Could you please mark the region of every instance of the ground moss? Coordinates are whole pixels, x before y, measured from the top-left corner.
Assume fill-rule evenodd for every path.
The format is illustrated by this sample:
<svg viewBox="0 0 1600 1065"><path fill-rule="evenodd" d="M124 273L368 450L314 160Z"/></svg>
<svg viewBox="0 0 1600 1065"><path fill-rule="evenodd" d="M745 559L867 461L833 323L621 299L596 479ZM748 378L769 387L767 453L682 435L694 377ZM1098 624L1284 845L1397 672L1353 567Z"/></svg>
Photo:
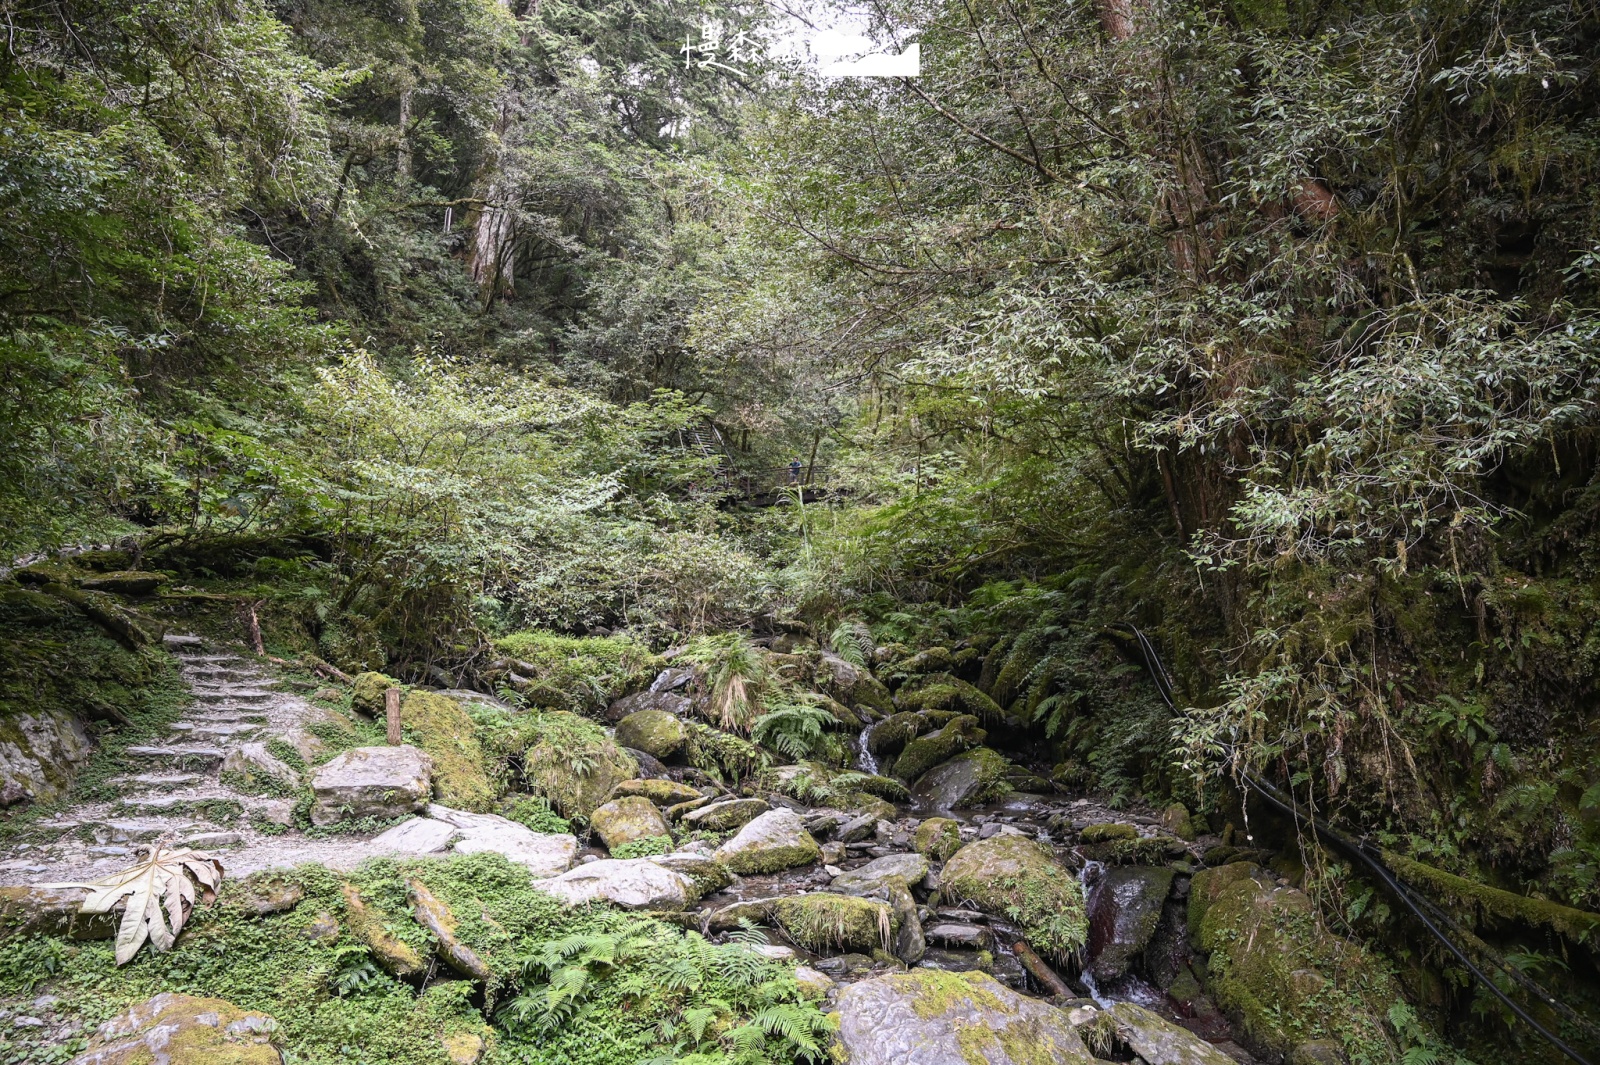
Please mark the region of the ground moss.
<svg viewBox="0 0 1600 1065"><path fill-rule="evenodd" d="M621 637L594 638L565 636L547 632L524 631L495 640L496 649L511 659L511 671L526 679L521 693L531 706L560 710L595 713L627 694L643 689L668 663L641 644Z"/></svg>
<svg viewBox="0 0 1600 1065"><path fill-rule="evenodd" d="M529 789L544 796L563 817L585 823L592 812L604 803L617 785L638 775L637 762L618 747L596 723L567 712L548 712L523 716L516 724L521 743L528 743L521 756L523 777Z"/></svg>

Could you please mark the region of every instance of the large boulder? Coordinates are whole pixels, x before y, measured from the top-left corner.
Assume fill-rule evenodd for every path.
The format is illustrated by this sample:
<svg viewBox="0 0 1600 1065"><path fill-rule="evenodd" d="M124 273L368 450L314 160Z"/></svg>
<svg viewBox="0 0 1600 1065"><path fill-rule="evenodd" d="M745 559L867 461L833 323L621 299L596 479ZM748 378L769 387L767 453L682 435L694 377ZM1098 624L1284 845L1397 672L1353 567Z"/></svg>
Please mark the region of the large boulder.
<svg viewBox="0 0 1600 1065"><path fill-rule="evenodd" d="M427 754L412 745L357 748L340 753L315 771L312 781L315 801L311 814L313 824L326 825L339 821L366 818L389 819L420 811L425 807L431 795L432 763Z"/></svg>
<svg viewBox="0 0 1600 1065"><path fill-rule="evenodd" d="M660 811L649 799L637 795L610 801L597 808L591 815L591 826L609 850L614 850L622 845L644 839L669 835L668 827Z"/></svg>
<svg viewBox="0 0 1600 1065"><path fill-rule="evenodd" d="M856 869L847 871L834 878L830 886L832 890L848 894L862 894L884 888L891 881L902 882L908 887L918 884L927 876L930 866L929 859L918 853L902 853L887 855L873 860Z"/></svg>
<svg viewBox="0 0 1600 1065"><path fill-rule="evenodd" d="M936 721L928 715L910 711L901 711L883 719L868 728L866 736L866 744L869 751L877 755L890 755L900 751L912 740L936 727Z"/></svg>
<svg viewBox="0 0 1600 1065"><path fill-rule="evenodd" d="M953 973L925 969L860 981L845 988L837 997L838 1047L843 1065L1090 1065L1094 1062L1062 1010L1015 993L982 972Z"/></svg>
<svg viewBox="0 0 1600 1065"><path fill-rule="evenodd" d="M1086 949L1089 972L1102 987L1127 975L1134 961L1146 950L1161 921L1163 906L1172 886L1175 871L1167 867L1120 866L1107 869L1093 886L1086 904L1089 927Z"/></svg>
<svg viewBox="0 0 1600 1065"><path fill-rule="evenodd" d="M1233 1059L1190 1031L1168 1021L1147 1009L1130 1002L1119 1002L1091 1022L1096 1028L1105 1027L1113 1030L1120 1041L1150 1065L1235 1065Z"/></svg>
<svg viewBox="0 0 1600 1065"><path fill-rule="evenodd" d="M1013 788L1005 779L1013 767L1005 758L987 747L979 747L954 757L930 769L918 779L912 789L912 795L922 807L949 810L978 806L1009 793Z"/></svg>
<svg viewBox="0 0 1600 1065"><path fill-rule="evenodd" d="M445 805L469 811L487 811L495 800L497 789L489 771L488 759L476 733L472 718L460 702L435 692L413 691L405 696L400 708L401 722L407 732L432 759L435 798Z"/></svg>
<svg viewBox="0 0 1600 1065"><path fill-rule="evenodd" d="M973 685L947 673L938 673L919 677L907 682L895 694L895 703L904 710L930 710L949 711L976 716L983 720L1002 721L1005 714L995 701Z"/></svg>
<svg viewBox="0 0 1600 1065"><path fill-rule="evenodd" d="M421 822L408 822L373 840L374 848L409 828L419 843L437 838L441 825L454 830L446 839L454 839L453 850L458 853L495 852L526 867L534 878L555 876L571 868L578 849L577 838L570 834L536 832L519 823L497 815L460 811L434 804L428 807L428 818Z"/></svg>
<svg viewBox="0 0 1600 1065"><path fill-rule="evenodd" d="M829 652L823 652L812 674L814 681L827 695L850 707L865 707L882 715L891 714L895 708L887 688L863 667L858 667Z"/></svg>
<svg viewBox="0 0 1600 1065"><path fill-rule="evenodd" d="M688 697L668 690L642 692L619 699L611 704L604 716L608 722L616 723L633 714L646 711L659 711L675 716L681 716L691 712L692 704Z"/></svg>
<svg viewBox="0 0 1600 1065"><path fill-rule="evenodd" d="M84 914L80 912L82 903L88 892L86 888L38 886L0 886L0 940L14 936L48 935L83 940L98 940L114 938L121 918L121 913Z"/></svg>
<svg viewBox="0 0 1600 1065"><path fill-rule="evenodd" d="M602 901L627 909L667 911L683 909L699 896L695 879L686 873L646 859L603 859L579 866L557 877L538 882L537 888L571 905Z"/></svg>
<svg viewBox="0 0 1600 1065"><path fill-rule="evenodd" d="M369 671L358 674L353 678L351 692L351 709L367 716L382 719L385 714L385 692L390 688L402 688L401 682L393 678L378 672Z"/></svg>
<svg viewBox="0 0 1600 1065"><path fill-rule="evenodd" d="M808 832L798 814L788 809L775 809L759 816L744 826L735 837L719 847L714 856L734 873L740 875L771 873L816 862L821 858L820 846Z"/></svg>
<svg viewBox="0 0 1600 1065"><path fill-rule="evenodd" d="M72 1059L69 1065L281 1065L282 1056L274 1044L279 1023L267 1014L242 1009L224 1000L164 992L136 1005L99 1026L83 1052Z"/></svg>
<svg viewBox="0 0 1600 1065"><path fill-rule="evenodd" d="M78 772L95 750L82 721L71 713L55 710L0 714L0 808L27 799L44 802L64 797Z"/></svg>
<svg viewBox="0 0 1600 1065"><path fill-rule="evenodd" d="M272 754L265 743L252 741L244 743L228 752L220 767L223 782L240 790L251 792L292 791L300 786L300 775L298 771Z"/></svg>
<svg viewBox="0 0 1600 1065"><path fill-rule="evenodd" d="M922 821L917 827L913 835L913 845L916 852L926 856L932 861L943 862L949 859L962 845L959 822L948 818L934 817Z"/></svg>
<svg viewBox="0 0 1600 1065"><path fill-rule="evenodd" d="M950 902L969 902L984 912L1007 917L1021 927L1030 944L1039 952L1065 955L1081 948L1086 940L1087 925L1082 890L1077 877L1058 860L1047 846L1019 835L998 835L963 846L945 865L941 874L941 890Z"/></svg>
<svg viewBox="0 0 1600 1065"><path fill-rule="evenodd" d="M1331 1039L1352 1047L1383 1044L1383 1017L1390 1005L1402 999L1393 978L1360 946L1328 931L1317 918L1313 901L1302 891L1278 885L1275 876L1246 861L1198 872L1192 881L1187 910L1192 943L1212 955L1207 970L1207 990L1235 1023L1238 1040L1262 1058L1287 1061L1301 1045Z"/></svg>
<svg viewBox="0 0 1600 1065"><path fill-rule="evenodd" d="M594 809L603 804L620 783L638 777L638 763L606 735L594 722L562 710L541 714L541 738L523 753L524 775L531 789L545 796L553 807L565 818L586 821Z"/></svg>
<svg viewBox="0 0 1600 1065"><path fill-rule="evenodd" d="M770 810L769 804L763 800L752 798L722 800L702 806L683 815L682 821L692 829L720 832L732 831L741 827Z"/></svg>
<svg viewBox="0 0 1600 1065"><path fill-rule="evenodd" d="M893 775L907 781L913 781L935 766L971 748L981 745L988 734L979 726L977 718L970 715L960 715L937 731L910 741L894 764Z"/></svg>
<svg viewBox="0 0 1600 1065"><path fill-rule="evenodd" d="M663 761L670 761L682 753L687 737L687 732L683 723L677 716L663 710L651 709L630 714L618 723L615 730L615 742L624 747L640 750Z"/></svg>
<svg viewBox="0 0 1600 1065"><path fill-rule="evenodd" d="M772 918L793 942L808 951L819 954L868 953L891 946L895 923L892 908L885 903L853 896L822 892L780 897L771 906Z"/></svg>

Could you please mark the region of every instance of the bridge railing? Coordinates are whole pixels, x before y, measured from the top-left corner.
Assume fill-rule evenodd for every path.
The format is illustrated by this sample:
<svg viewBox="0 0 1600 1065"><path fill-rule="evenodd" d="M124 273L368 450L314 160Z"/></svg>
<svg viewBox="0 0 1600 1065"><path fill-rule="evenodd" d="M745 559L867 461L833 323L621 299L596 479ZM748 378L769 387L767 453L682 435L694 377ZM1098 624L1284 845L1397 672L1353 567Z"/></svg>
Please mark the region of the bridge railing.
<svg viewBox="0 0 1600 1065"><path fill-rule="evenodd" d="M792 465L744 470L726 470L721 473L722 480L730 488L748 496L769 494L785 488L810 488L825 485L831 480L831 469L820 464L803 464L797 467Z"/></svg>

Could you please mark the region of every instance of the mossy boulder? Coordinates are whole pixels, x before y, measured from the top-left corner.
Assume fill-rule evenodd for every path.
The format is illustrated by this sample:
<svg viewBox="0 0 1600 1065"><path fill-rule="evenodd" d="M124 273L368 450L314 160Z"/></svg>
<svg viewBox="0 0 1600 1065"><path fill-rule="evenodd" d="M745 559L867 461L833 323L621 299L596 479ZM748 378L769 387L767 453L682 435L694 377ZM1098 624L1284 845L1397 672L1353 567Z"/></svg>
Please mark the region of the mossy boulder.
<svg viewBox="0 0 1600 1065"><path fill-rule="evenodd" d="M930 863L926 856L915 853L896 853L877 858L858 868L843 872L832 881L829 890L852 895L870 894L885 887L893 880L909 887L920 883L929 873Z"/></svg>
<svg viewBox="0 0 1600 1065"><path fill-rule="evenodd" d="M925 715L909 710L895 713L877 723L868 730L866 743L869 751L877 755L893 754L902 750L912 740L934 727L932 720Z"/></svg>
<svg viewBox="0 0 1600 1065"><path fill-rule="evenodd" d="M1021 926L1030 944L1038 951L1064 956L1081 948L1088 937L1084 898L1078 878L1055 858L1048 846L1022 836L1000 835L967 844L947 861L941 874L941 886L947 900L969 902L986 913L1006 916Z"/></svg>
<svg viewBox="0 0 1600 1065"><path fill-rule="evenodd" d="M153 594L171 579L166 574L158 572L125 570L105 573L80 580L79 586L85 589L127 596L147 596Z"/></svg>
<svg viewBox="0 0 1600 1065"><path fill-rule="evenodd" d="M657 778L625 780L610 792L609 800L630 796L640 796L648 799L659 806L668 807L704 798L698 789L675 781Z"/></svg>
<svg viewBox="0 0 1600 1065"><path fill-rule="evenodd" d="M754 798L738 798L714 802L687 813L683 817L683 821L690 829L717 832L734 831L772 809L766 801Z"/></svg>
<svg viewBox="0 0 1600 1065"><path fill-rule="evenodd" d="M1013 790L1009 778L1015 767L1006 759L988 747L979 747L954 757L934 767L920 777L911 792L923 806L934 809L953 810L981 805L999 798Z"/></svg>
<svg viewBox="0 0 1600 1065"><path fill-rule="evenodd" d="M607 736L600 726L575 714L555 710L539 716L537 739L524 753L524 774L530 789L542 794L560 814L570 819L586 821L620 783L638 776L638 763Z"/></svg>
<svg viewBox="0 0 1600 1065"><path fill-rule="evenodd" d="M411 905L414 919L432 935L437 956L460 975L479 982L489 981L491 974L489 964L457 934L457 919L447 903L437 897L419 879L411 878L407 880L407 901Z"/></svg>
<svg viewBox="0 0 1600 1065"><path fill-rule="evenodd" d="M403 688L402 682L378 672L369 671L357 674L353 679L351 690L351 708L357 712L373 718L382 719L385 714L385 692L390 688Z"/></svg>
<svg viewBox="0 0 1600 1065"><path fill-rule="evenodd" d="M591 813L590 822L595 833L600 836L608 850L614 850L622 845L644 839L669 835L668 827L659 810L649 799L639 796L630 796L606 802Z"/></svg>
<svg viewBox="0 0 1600 1065"><path fill-rule="evenodd" d="M1196 833L1193 820L1189 811L1182 803L1173 803L1165 808L1160 817L1162 827L1172 835L1182 840L1191 841L1195 838Z"/></svg>
<svg viewBox="0 0 1600 1065"><path fill-rule="evenodd" d="M663 761L671 761L683 751L688 734L682 721L674 715L663 710L643 710L626 716L616 725L614 741L620 746L641 751Z"/></svg>
<svg viewBox="0 0 1600 1065"><path fill-rule="evenodd" d="M828 695L848 707L861 707L873 712L873 717L893 713L894 705L888 689L865 668L854 665L831 653L822 652L813 673L813 682Z"/></svg>
<svg viewBox="0 0 1600 1065"><path fill-rule="evenodd" d="M98 1065L280 1065L283 1059L275 1044L279 1025L270 1015L243 1009L223 1000L165 992L133 1007L101 1025L75 1063Z"/></svg>
<svg viewBox="0 0 1600 1065"><path fill-rule="evenodd" d="M913 843L915 851L936 862L945 862L962 847L959 823L949 818L935 817L922 821L914 832Z"/></svg>
<svg viewBox="0 0 1600 1065"><path fill-rule="evenodd" d="M1005 717L1002 709L993 699L971 684L947 673L941 673L919 677L909 681L898 690L895 696L896 704L904 710L938 710L970 715L989 721L1000 721Z"/></svg>
<svg viewBox="0 0 1600 1065"><path fill-rule="evenodd" d="M895 922L891 907L884 903L850 895L817 892L780 898L772 907L772 918L794 943L813 953L834 954L856 951L868 953L874 950L887 950L893 939Z"/></svg>
<svg viewBox="0 0 1600 1065"><path fill-rule="evenodd" d="M75 714L64 709L43 708L30 712L0 714L0 807L27 799L46 802L65 796L77 773L93 755L93 747L83 723Z"/></svg>
<svg viewBox="0 0 1600 1065"><path fill-rule="evenodd" d="M880 675L900 679L931 673L949 673L954 664L952 652L948 648L936 647L923 650L891 663L880 671Z"/></svg>
<svg viewBox="0 0 1600 1065"><path fill-rule="evenodd" d="M1381 963L1358 945L1333 934L1319 923L1311 897L1297 890L1277 885L1275 876L1251 863L1241 862L1197 873L1191 885L1187 912L1191 941L1210 955L1206 978L1207 990L1235 1024L1236 1038L1258 1055L1273 1060L1289 1060L1302 1045L1321 1040L1335 1040L1349 1050L1386 1043L1382 1019L1390 1005L1401 1000L1399 988Z"/></svg>
<svg viewBox="0 0 1600 1065"><path fill-rule="evenodd" d="M789 809L775 809L761 815L744 826L735 837L722 845L713 856L738 875L765 874L814 863L822 857L820 847L809 833L798 815Z"/></svg>
<svg viewBox="0 0 1600 1065"><path fill-rule="evenodd" d="M0 886L0 940L15 936L50 935L82 940L100 940L114 938L122 914L81 914L81 904L88 893L87 889L74 887L29 886Z"/></svg>
<svg viewBox="0 0 1600 1065"><path fill-rule="evenodd" d="M1014 992L983 972L956 973L925 969L860 980L840 991L837 1001L839 1059L846 1065L1092 1065L1094 1061L1062 1010Z"/></svg>
<svg viewBox="0 0 1600 1065"><path fill-rule="evenodd" d="M377 909L364 898L355 886L347 883L342 886L345 909L345 924L353 937L365 945L378 965L395 977L404 978L421 972L427 963L415 948L388 930L395 922L395 917Z"/></svg>
<svg viewBox="0 0 1600 1065"><path fill-rule="evenodd" d="M893 766L893 775L903 780L914 781L930 769L960 753L982 744L986 737L986 732L979 725L977 717L962 714L937 731L913 740L907 744Z"/></svg>
<svg viewBox="0 0 1600 1065"><path fill-rule="evenodd" d="M459 702L434 692L412 691L405 696L401 705L401 721L410 738L433 759L434 793L439 802L449 807L476 812L485 812L491 809L499 790L489 771L489 760L476 735L472 718Z"/></svg>
<svg viewBox="0 0 1600 1065"><path fill-rule="evenodd" d="M1078 840L1080 844L1090 845L1119 840L1133 840L1138 838L1139 834L1136 826L1125 823L1090 824L1080 831Z"/></svg>

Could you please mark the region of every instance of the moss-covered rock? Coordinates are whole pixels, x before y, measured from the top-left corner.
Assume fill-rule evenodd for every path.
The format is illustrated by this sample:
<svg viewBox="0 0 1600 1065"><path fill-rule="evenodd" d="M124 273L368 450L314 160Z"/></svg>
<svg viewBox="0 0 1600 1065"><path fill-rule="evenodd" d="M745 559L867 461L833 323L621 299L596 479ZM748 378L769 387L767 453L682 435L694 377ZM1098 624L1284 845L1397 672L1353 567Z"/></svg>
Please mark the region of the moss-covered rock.
<svg viewBox="0 0 1600 1065"><path fill-rule="evenodd" d="M388 928L395 919L371 906L355 886L349 883L342 885L345 913L345 924L354 938L366 945L376 963L391 975L402 978L421 972L426 963L416 949L390 932Z"/></svg>
<svg viewBox="0 0 1600 1065"><path fill-rule="evenodd" d="M868 750L877 755L893 754L902 750L912 740L935 727L932 720L928 716L909 710L894 713L870 728L866 739Z"/></svg>
<svg viewBox="0 0 1600 1065"><path fill-rule="evenodd" d="M623 637L574 637L539 631L514 633L496 640L494 645L506 658L495 665L534 707L598 714L618 698L643 690L668 663L643 645Z"/></svg>
<svg viewBox="0 0 1600 1065"><path fill-rule="evenodd" d="M704 798L699 790L686 784L659 778L626 780L614 788L608 798L613 799L631 796L641 796L662 807L670 807Z"/></svg>
<svg viewBox="0 0 1600 1065"><path fill-rule="evenodd" d="M400 688L404 686L398 680L378 672L368 671L356 675L353 679L351 691L351 708L357 712L373 718L382 719L385 714L385 692L390 688Z"/></svg>
<svg viewBox="0 0 1600 1065"><path fill-rule="evenodd" d="M964 751L982 744L987 734L979 725L977 717L962 714L937 731L910 741L894 764L893 775L903 780L913 781L935 766Z"/></svg>
<svg viewBox="0 0 1600 1065"><path fill-rule="evenodd" d="M713 856L738 875L762 874L814 863L820 859L822 851L797 814L787 809L776 809L763 814L744 826L735 837L722 845Z"/></svg>
<svg viewBox="0 0 1600 1065"><path fill-rule="evenodd" d="M567 818L586 821L620 783L638 776L638 763L607 736L600 726L575 714L563 712L549 712L537 716L535 740L524 752L524 774L530 789L544 795L555 809Z"/></svg>
<svg viewBox="0 0 1600 1065"><path fill-rule="evenodd" d="M945 862L962 847L959 823L949 818L935 817L920 822L912 837L915 851L937 862Z"/></svg>
<svg viewBox="0 0 1600 1065"><path fill-rule="evenodd" d="M824 652L819 655L813 674L813 682L827 694L846 706L854 708L866 708L874 717L893 713L894 705L888 689L865 668L856 666L831 653Z"/></svg>
<svg viewBox="0 0 1600 1065"><path fill-rule="evenodd" d="M912 789L913 794L921 804L928 808L950 810L974 807L997 799L1014 790L1009 778L1016 768L1006 759L988 747L977 747L935 766L920 777Z"/></svg>
<svg viewBox="0 0 1600 1065"><path fill-rule="evenodd" d="M839 1051L849 1065L1093 1065L1093 1060L1062 1010L1014 992L982 972L955 973L921 969L863 980L846 987L837 997Z"/></svg>
<svg viewBox="0 0 1600 1065"><path fill-rule="evenodd" d="M591 813L590 822L595 833L600 836L608 850L614 851L623 845L644 839L669 835L668 827L659 810L649 799L639 796L630 796L606 802Z"/></svg>
<svg viewBox="0 0 1600 1065"><path fill-rule="evenodd" d="M457 920L447 903L439 899L418 878L407 879L407 900L412 905L414 919L433 935L437 956L458 973L470 979L482 982L489 980L491 973L487 962L457 935Z"/></svg>
<svg viewBox="0 0 1600 1065"><path fill-rule="evenodd" d="M971 715L987 721L1001 721L1004 717L1002 709L993 699L971 684L947 673L941 673L914 678L903 685L895 694L896 704L906 710L936 710Z"/></svg>
<svg viewBox="0 0 1600 1065"><path fill-rule="evenodd" d="M941 878L942 889L949 900L969 901L986 913L1005 915L1022 927L1028 940L1036 950L1065 956L1084 945L1087 933L1084 898L1078 879L1055 858L1047 846L1021 836L1000 835L967 844L946 862Z"/></svg>
<svg viewBox="0 0 1600 1065"><path fill-rule="evenodd" d="M794 943L813 953L832 954L856 951L867 953L878 949L887 950L892 942L895 924L893 912L887 904L855 896L818 892L777 899L772 908L773 918Z"/></svg>
<svg viewBox="0 0 1600 1065"><path fill-rule="evenodd" d="M85 578L79 582L79 586L85 589L127 596L147 596L153 594L170 580L167 574L158 572L122 570Z"/></svg>
<svg viewBox="0 0 1600 1065"><path fill-rule="evenodd" d="M1139 833L1135 825L1124 823L1105 823L1086 826L1079 834L1079 843L1084 844L1097 844L1117 840L1132 840L1138 838Z"/></svg>
<svg viewBox="0 0 1600 1065"><path fill-rule="evenodd" d="M90 1040L84 1054L73 1061L96 1065L280 1065L282 1057L274 1043L280 1026L270 1015L244 1010L224 1000L165 992L135 1006L102 1025Z"/></svg>
<svg viewBox="0 0 1600 1065"><path fill-rule="evenodd" d="M115 937L121 914L81 914L81 905L88 892L84 888L37 886L0 886L0 940L16 936L46 935L67 937L80 940L100 940Z"/></svg>
<svg viewBox="0 0 1600 1065"><path fill-rule="evenodd" d="M1167 806L1163 811L1160 818L1162 827L1177 838L1188 841L1195 838L1196 833L1189 810L1181 803L1174 803Z"/></svg>
<svg viewBox="0 0 1600 1065"><path fill-rule="evenodd" d="M412 691L405 696L401 705L401 722L411 740L433 759L434 796L445 806L476 812L485 812L491 809L500 789L490 775L488 758L476 735L472 718L459 702L434 692Z"/></svg>
<svg viewBox="0 0 1600 1065"><path fill-rule="evenodd" d="M1276 1060L1288 1059L1301 1044L1335 1038L1349 1051L1387 1044L1381 1019L1390 1005L1401 1000L1399 989L1385 968L1361 947L1330 932L1317 921L1312 900L1301 891L1276 885L1275 876L1252 864L1243 862L1198 872L1190 887L1188 914L1191 939L1198 948L1210 952L1206 978L1207 990L1235 1023L1238 1040L1258 1054Z"/></svg>
<svg viewBox="0 0 1600 1065"><path fill-rule="evenodd" d="M754 798L737 798L714 802L687 813L683 817L684 824L692 829L716 832L732 831L742 827L771 808L766 801Z"/></svg>
<svg viewBox="0 0 1600 1065"><path fill-rule="evenodd" d="M644 752L663 761L670 761L682 753L687 739L687 732L683 723L679 718L663 710L642 710L626 717L617 724L615 731L615 741L620 746Z"/></svg>

